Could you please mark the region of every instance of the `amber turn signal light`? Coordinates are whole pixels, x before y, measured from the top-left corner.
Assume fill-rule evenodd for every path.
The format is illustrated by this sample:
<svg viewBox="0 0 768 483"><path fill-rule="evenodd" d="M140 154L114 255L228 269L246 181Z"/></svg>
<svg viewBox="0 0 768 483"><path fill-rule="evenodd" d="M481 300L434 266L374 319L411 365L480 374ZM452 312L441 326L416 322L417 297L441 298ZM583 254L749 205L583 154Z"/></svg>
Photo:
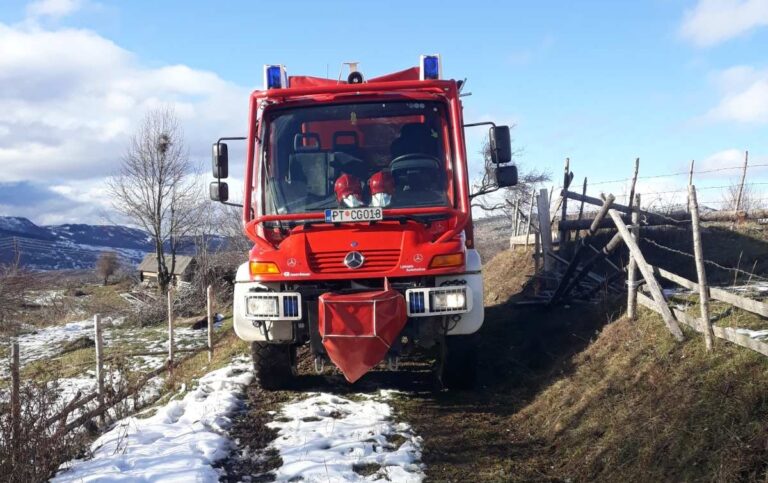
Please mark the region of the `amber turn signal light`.
<svg viewBox="0 0 768 483"><path fill-rule="evenodd" d="M454 253L456 254L438 255L433 257L430 263L429 268L443 268L448 267L459 266L464 264L464 253Z"/></svg>
<svg viewBox="0 0 768 483"><path fill-rule="evenodd" d="M280 274L279 270L276 264L272 262L264 262L250 261L249 264L250 274L253 276L257 275L272 274Z"/></svg>

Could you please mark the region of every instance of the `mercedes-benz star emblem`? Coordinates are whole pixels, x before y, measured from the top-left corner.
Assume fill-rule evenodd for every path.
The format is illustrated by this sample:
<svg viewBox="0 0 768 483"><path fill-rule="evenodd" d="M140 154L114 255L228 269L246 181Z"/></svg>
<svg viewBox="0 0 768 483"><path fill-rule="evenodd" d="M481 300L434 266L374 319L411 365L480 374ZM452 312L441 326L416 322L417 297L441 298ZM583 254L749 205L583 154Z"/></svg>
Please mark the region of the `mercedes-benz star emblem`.
<svg viewBox="0 0 768 483"><path fill-rule="evenodd" d="M347 254L344 259L344 265L351 269L356 269L360 268L363 264L365 259L361 253L356 251L352 251Z"/></svg>

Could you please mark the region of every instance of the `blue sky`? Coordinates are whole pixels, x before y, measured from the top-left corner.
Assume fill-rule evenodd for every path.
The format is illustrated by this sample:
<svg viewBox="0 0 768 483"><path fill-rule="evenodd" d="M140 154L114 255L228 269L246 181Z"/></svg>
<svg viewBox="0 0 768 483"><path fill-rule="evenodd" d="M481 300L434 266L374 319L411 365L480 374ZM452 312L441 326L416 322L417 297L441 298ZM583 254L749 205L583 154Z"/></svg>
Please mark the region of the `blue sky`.
<svg viewBox="0 0 768 483"><path fill-rule="evenodd" d="M221 135L245 132L246 92L260 85L263 63L285 63L290 73L337 77L341 62L355 60L369 77L415 65L420 53L442 53L445 77L468 78L465 119L515 123L514 137L524 166L546 168L559 177L564 157L569 156L578 181L585 175L593 181L623 178L630 174L634 157L641 157L641 174L650 175L686 170L691 159L705 168L739 165L747 148L753 163L768 163L768 64L765 53L768 42L768 0L675 0L558 2L401 2L315 2L196 2L45 0L37 2L6 1L0 4L0 49L12 48L17 60L0 65L0 87L11 93L25 86L12 108L0 115L0 167L0 182L7 186L29 183L50 186L58 199L64 196L84 209L37 213L32 205L23 210L0 197L0 214L24 214L39 222L98 221L109 209L100 186L113 169L142 108L161 101L179 104L192 155L206 158L210 141ZM685 177L641 182L645 191L661 191L685 185ZM61 136L55 140L18 139L19 125L44 137L50 128ZM729 182L736 172L702 176L697 183L713 186ZM471 150L476 151L482 133L471 133ZM39 97L51 97L51 120ZM16 162L28 153L40 163ZM604 190L622 191L622 184L602 186ZM752 180L761 180L764 170L754 169Z"/></svg>

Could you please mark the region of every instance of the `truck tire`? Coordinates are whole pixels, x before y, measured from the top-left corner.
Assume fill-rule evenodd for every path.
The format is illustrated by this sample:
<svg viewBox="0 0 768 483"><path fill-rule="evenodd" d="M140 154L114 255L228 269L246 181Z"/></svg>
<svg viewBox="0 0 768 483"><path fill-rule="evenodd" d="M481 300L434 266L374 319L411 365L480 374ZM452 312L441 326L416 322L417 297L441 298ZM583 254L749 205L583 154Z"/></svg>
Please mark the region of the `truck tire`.
<svg viewBox="0 0 768 483"><path fill-rule="evenodd" d="M261 342L252 342L251 349L253 362L257 382L262 389L269 390L278 390L288 388L292 382L296 373L295 368L295 349L291 345L285 344L272 344Z"/></svg>
<svg viewBox="0 0 768 483"><path fill-rule="evenodd" d="M475 385L477 374L477 341L474 335L445 336L445 351L441 381L445 388L459 390L467 390L472 389Z"/></svg>

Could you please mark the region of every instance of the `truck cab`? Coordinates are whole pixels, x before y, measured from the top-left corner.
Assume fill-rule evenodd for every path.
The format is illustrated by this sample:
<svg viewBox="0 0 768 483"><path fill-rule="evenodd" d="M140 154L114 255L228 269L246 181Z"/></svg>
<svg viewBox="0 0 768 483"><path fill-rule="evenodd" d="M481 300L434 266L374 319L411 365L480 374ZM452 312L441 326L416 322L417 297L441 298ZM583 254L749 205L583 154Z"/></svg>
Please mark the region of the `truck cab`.
<svg viewBox="0 0 768 483"><path fill-rule="evenodd" d="M258 382L266 389L286 387L296 372L296 349L307 344L319 372L327 362L335 364L351 384L384 360L396 368L398 360L416 350L438 348L443 360L438 364L441 380L448 386L470 386L474 373L474 351L468 336L480 329L484 318L482 264L473 241L468 172L459 81L440 79L440 56L422 56L419 66L366 81L354 67L346 82L305 76L288 76L282 65L265 66L265 89L253 92L250 101L243 208L244 231L254 243L247 262L237 270L234 297L234 329L239 337L251 343ZM220 139L213 147L213 169L215 180L211 185L211 198L227 203L227 146ZM511 161L509 130L507 126L493 126L489 134L494 160L502 164ZM517 182L515 166L498 166L498 184L508 186Z"/></svg>

